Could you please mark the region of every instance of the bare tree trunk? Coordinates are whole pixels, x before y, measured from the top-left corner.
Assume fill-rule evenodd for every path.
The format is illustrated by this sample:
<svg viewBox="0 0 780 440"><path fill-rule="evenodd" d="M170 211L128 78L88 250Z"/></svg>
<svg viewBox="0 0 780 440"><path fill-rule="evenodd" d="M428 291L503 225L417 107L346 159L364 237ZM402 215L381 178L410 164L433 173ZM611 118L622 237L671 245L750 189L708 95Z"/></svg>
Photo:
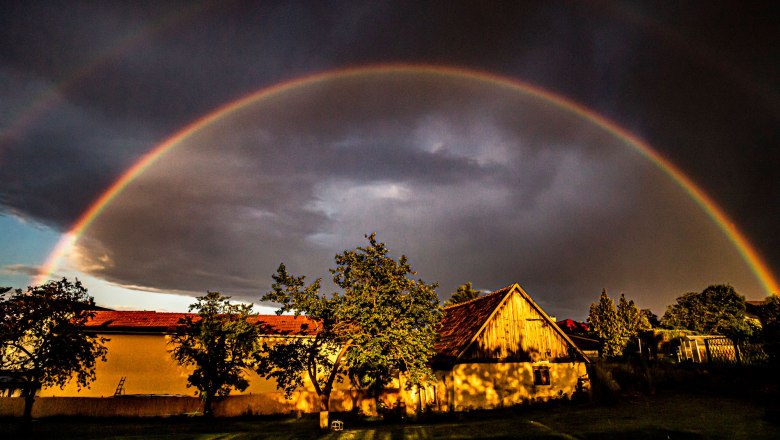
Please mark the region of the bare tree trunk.
<svg viewBox="0 0 780 440"><path fill-rule="evenodd" d="M330 392L324 392L320 398L320 421L319 426L321 430L327 430L329 427L329 404Z"/></svg>
<svg viewBox="0 0 780 440"><path fill-rule="evenodd" d="M351 347L352 341L350 338L342 347L336 358L326 383L322 389L320 395L321 402L320 407L320 428L323 430L327 430L329 426L328 418L329 406L329 401L332 388L340 367L341 360L347 351ZM311 369L309 373L312 381L316 383L316 376L312 377Z"/></svg>
<svg viewBox="0 0 780 440"><path fill-rule="evenodd" d="M37 383L32 382L28 382L23 389L23 394L25 401L23 417L24 420L31 420L32 418L31 414L35 398L37 392L40 387Z"/></svg>
<svg viewBox="0 0 780 440"><path fill-rule="evenodd" d="M33 392L32 394L28 394L24 396L25 401L24 408L23 419L26 420L30 420L32 419L31 415L32 409L34 402L35 396Z"/></svg>
<svg viewBox="0 0 780 440"><path fill-rule="evenodd" d="M203 393L203 398L204 402L203 409L203 415L206 417L210 417L213 415L212 410L212 406L213 398L211 393Z"/></svg>

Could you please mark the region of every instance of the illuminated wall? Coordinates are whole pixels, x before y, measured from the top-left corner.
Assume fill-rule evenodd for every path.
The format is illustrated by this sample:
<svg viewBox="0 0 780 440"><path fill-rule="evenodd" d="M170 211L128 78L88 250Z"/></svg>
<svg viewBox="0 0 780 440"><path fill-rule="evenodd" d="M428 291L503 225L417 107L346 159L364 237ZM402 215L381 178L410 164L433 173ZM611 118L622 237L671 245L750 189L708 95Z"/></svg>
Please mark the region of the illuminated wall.
<svg viewBox="0 0 780 440"><path fill-rule="evenodd" d="M451 410L460 411L476 409L489 409L561 398L570 398L577 391L579 378L587 378L585 362L552 363L548 362L501 362L499 363L472 363L456 364L451 371L436 371L437 383L434 393L439 402L435 405L443 411ZM549 385L535 384L534 369L548 370L549 378Z"/></svg>
<svg viewBox="0 0 780 440"><path fill-rule="evenodd" d="M103 336L110 339L105 345L107 349L107 362L97 362L96 379L89 388L79 391L75 381L70 381L63 390L57 387L43 389L40 393L40 397L61 396L84 397L104 397L113 396L121 377L126 376L125 388L126 394L170 394L195 395L195 390L186 387L189 371L176 363L168 352L167 336L160 334L108 334Z"/></svg>
<svg viewBox="0 0 780 440"><path fill-rule="evenodd" d="M125 376L124 391L126 395L139 395L143 394L197 396L195 388L187 388L187 377L192 369L179 366L170 355L168 343L169 336L161 334L109 334L104 336L111 339L106 344L108 351L106 362L97 362L96 379L89 387L79 391L75 381L69 382L63 389L52 387L42 389L39 394L40 398L57 397L80 398L113 396L121 378ZM288 399L276 387L275 381L266 379L253 372L248 372L250 385L243 393L235 390L231 393L231 398L215 405L215 414L220 415L270 414L319 411L319 399L307 377L305 387ZM349 383L335 384L331 397L331 411L348 411L358 407L367 414L376 414L376 402L371 398L364 397L363 393L349 389ZM90 408L95 403L74 405L48 402L44 399L38 399L39 416L50 415L89 415L106 416L102 412L105 408ZM109 411L117 411L112 415L166 415L154 408L150 410L138 406L157 405L146 401L138 400L138 405L108 405ZM398 400L398 390L390 390L381 397L391 403Z"/></svg>

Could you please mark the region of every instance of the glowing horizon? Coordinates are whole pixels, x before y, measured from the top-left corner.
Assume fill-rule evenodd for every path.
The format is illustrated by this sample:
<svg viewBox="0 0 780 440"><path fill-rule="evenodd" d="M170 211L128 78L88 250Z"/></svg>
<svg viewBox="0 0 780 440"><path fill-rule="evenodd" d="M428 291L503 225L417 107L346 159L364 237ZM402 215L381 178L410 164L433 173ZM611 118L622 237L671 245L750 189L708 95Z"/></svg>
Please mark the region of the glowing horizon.
<svg viewBox="0 0 780 440"><path fill-rule="evenodd" d="M755 276L767 295L780 293L777 281L758 253L722 209L679 169L640 138L607 118L582 105L539 87L514 79L486 72L444 66L391 64L351 68L322 72L297 78L261 89L224 105L192 122L144 155L118 179L81 215L68 232L64 234L52 251L33 282L40 285L58 268L61 260L90 225L119 194L137 177L166 153L187 139L239 110L268 98L290 91L298 87L340 79L374 75L396 74L438 75L447 77L467 79L505 88L515 92L538 98L557 107L571 112L603 129L649 160L674 181L705 213L727 237Z"/></svg>

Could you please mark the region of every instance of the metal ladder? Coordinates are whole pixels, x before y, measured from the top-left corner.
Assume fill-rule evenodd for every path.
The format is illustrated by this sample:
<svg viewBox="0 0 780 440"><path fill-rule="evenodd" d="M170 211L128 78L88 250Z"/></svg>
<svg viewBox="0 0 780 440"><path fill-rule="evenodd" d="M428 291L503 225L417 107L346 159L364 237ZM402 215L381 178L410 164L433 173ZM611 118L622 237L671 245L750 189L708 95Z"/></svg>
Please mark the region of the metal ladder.
<svg viewBox="0 0 780 440"><path fill-rule="evenodd" d="M126 380L126 376L122 376L118 384L114 394L114 397L122 395L124 392L124 384Z"/></svg>

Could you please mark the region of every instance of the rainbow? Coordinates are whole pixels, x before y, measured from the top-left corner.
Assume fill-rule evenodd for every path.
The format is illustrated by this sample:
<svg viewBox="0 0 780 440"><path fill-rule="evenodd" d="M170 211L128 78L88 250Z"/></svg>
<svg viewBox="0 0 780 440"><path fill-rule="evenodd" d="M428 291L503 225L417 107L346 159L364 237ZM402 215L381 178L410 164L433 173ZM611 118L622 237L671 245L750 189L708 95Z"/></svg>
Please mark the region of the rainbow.
<svg viewBox="0 0 780 440"><path fill-rule="evenodd" d="M629 146L654 164L682 188L725 234L757 278L767 294L780 293L777 281L758 253L717 204L673 164L653 149L643 140L606 118L584 106L543 89L521 81L486 72L450 67L423 65L378 65L323 72L301 77L265 88L224 105L191 123L144 155L138 162L129 169L89 207L61 239L50 254L37 275L35 285L45 282L71 247L91 224L116 197L138 176L165 154L186 140L207 128L212 124L229 116L234 112L265 99L276 96L301 86L325 82L336 79L392 74L433 75L461 78L489 84L539 98L558 107L569 111L597 125Z"/></svg>

